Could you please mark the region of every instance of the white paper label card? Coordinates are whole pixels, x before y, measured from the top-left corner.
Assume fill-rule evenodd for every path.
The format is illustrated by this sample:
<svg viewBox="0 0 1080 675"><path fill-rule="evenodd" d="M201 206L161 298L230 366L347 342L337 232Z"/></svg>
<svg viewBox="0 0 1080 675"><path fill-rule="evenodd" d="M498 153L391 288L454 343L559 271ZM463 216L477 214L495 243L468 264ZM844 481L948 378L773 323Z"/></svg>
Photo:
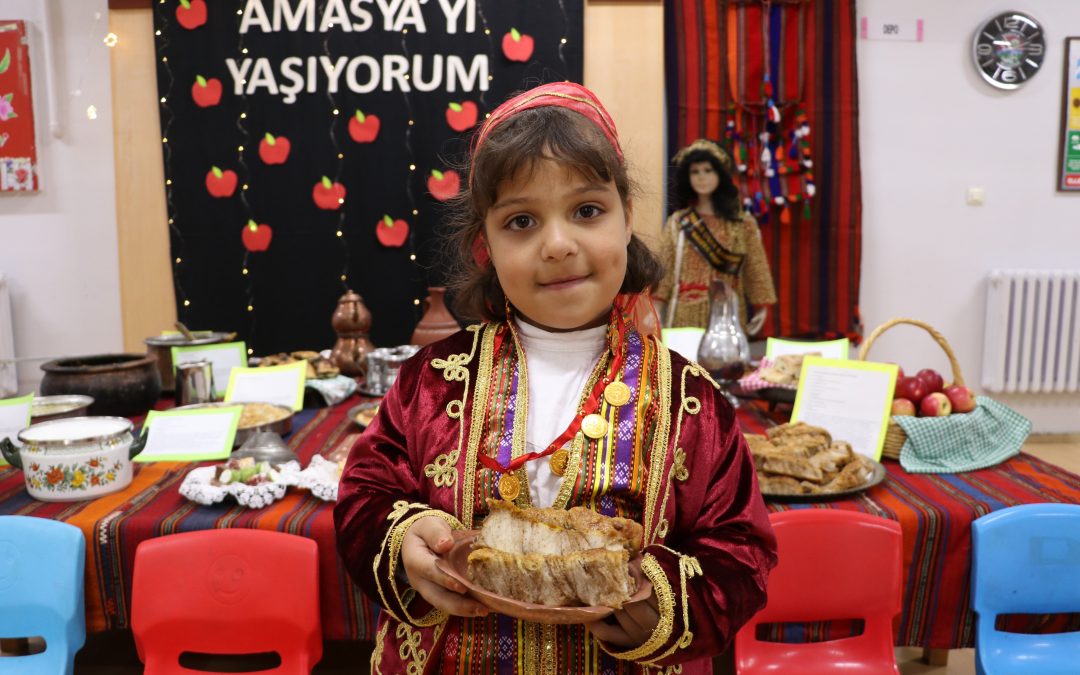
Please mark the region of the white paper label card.
<svg viewBox="0 0 1080 675"><path fill-rule="evenodd" d="M176 461L192 462L225 459L230 456L243 406L232 406L185 410L161 411L149 411L141 432L147 436L146 446L133 460L139 462Z"/></svg>
<svg viewBox="0 0 1080 675"><path fill-rule="evenodd" d="M235 402L264 402L286 406L297 412L302 407L307 368L307 361L298 362L277 366L253 368L234 368L231 372L224 401Z"/></svg>
<svg viewBox="0 0 1080 675"><path fill-rule="evenodd" d="M791 420L825 428L835 440L848 441L854 451L876 460L880 459L891 408L892 395L898 370L897 365L853 360L840 360L809 356L804 359Z"/></svg>
<svg viewBox="0 0 1080 675"><path fill-rule="evenodd" d="M769 337L766 341L766 358L773 359L779 356L791 354L815 354L824 358L844 360L848 358L850 346L849 339L845 338L827 341L805 341L791 340Z"/></svg>
<svg viewBox="0 0 1080 675"><path fill-rule="evenodd" d="M705 330L701 328L691 327L680 327L676 328L662 328L662 341L669 349L680 354L690 361L696 361L699 347Z"/></svg>
<svg viewBox="0 0 1080 675"><path fill-rule="evenodd" d="M18 433L30 425L32 407L33 393L21 397L5 399L0 399L0 439L7 438L17 446L22 445L17 437ZM0 454L0 465L6 465L7 463Z"/></svg>
<svg viewBox="0 0 1080 675"><path fill-rule="evenodd" d="M860 37L865 40L911 41L922 42L924 37L924 20L917 18L903 18L861 17L860 22Z"/></svg>
<svg viewBox="0 0 1080 675"><path fill-rule="evenodd" d="M247 351L245 341L204 345L171 347L174 372L177 364L208 360L211 364L215 398L224 397L232 368L247 366Z"/></svg>

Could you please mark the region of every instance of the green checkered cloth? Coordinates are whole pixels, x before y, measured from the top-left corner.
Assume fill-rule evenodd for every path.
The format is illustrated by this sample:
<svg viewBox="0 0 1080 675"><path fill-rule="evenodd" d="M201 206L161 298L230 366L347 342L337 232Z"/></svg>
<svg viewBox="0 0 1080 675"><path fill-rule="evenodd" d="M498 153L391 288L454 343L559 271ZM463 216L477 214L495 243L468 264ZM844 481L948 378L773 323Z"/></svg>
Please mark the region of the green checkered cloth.
<svg viewBox="0 0 1080 675"><path fill-rule="evenodd" d="M892 418L904 431L907 438L900 452L900 463L909 473L954 473L980 469L995 465L1018 454L1030 431L1031 421L1010 408L989 398L978 396L976 409L968 413L939 417L896 416Z"/></svg>

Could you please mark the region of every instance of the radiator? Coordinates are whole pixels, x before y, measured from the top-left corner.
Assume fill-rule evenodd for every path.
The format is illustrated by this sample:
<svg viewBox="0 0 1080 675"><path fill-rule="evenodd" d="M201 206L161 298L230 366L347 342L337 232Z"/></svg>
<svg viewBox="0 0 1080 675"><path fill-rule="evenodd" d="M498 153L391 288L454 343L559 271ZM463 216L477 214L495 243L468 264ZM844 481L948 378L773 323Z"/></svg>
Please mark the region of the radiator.
<svg viewBox="0 0 1080 675"><path fill-rule="evenodd" d="M0 398L10 397L17 393L17 379L16 366L14 356L13 316L11 306L10 293L6 276L0 272Z"/></svg>
<svg viewBox="0 0 1080 675"><path fill-rule="evenodd" d="M1011 393L1055 393L1080 391L1080 271L1052 270L995 270L989 275L985 324L982 386L989 391Z"/></svg>

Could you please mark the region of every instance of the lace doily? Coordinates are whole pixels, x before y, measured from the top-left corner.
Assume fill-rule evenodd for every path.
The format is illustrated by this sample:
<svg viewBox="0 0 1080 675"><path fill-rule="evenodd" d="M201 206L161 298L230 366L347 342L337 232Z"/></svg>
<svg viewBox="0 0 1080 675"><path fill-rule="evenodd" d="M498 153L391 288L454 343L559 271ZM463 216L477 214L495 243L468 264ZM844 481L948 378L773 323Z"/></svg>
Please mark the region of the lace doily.
<svg viewBox="0 0 1080 675"><path fill-rule="evenodd" d="M299 472L298 487L312 491L312 495L325 501L337 501L339 478L337 463L326 459L320 455L314 455L307 468Z"/></svg>
<svg viewBox="0 0 1080 675"><path fill-rule="evenodd" d="M203 505L211 505L223 501L225 497L231 495L241 504L249 508L262 508L284 497L288 486L297 484L299 480L300 466L296 461L290 461L278 467L279 475L277 481L253 485L248 485L241 483L234 483L226 485L216 485L210 484L215 472L215 466L198 467L189 471L179 489L180 494L190 500Z"/></svg>

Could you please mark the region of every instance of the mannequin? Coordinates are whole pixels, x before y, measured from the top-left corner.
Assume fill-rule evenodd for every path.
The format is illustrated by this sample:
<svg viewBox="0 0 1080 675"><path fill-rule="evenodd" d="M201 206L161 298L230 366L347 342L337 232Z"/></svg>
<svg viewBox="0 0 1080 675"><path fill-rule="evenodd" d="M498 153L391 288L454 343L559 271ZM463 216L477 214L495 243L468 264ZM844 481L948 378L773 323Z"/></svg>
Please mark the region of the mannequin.
<svg viewBox="0 0 1080 675"><path fill-rule="evenodd" d="M664 304L660 313L665 327L689 326L707 328L709 319L709 284L714 277L720 276L733 286L740 299L740 319L748 336L757 335L767 318L768 307L777 301L772 276L756 222L750 214L743 212L731 174L733 166L730 156L717 144L705 139L698 139L678 152L673 159L677 171L673 194L675 210L664 226L662 256L668 270L654 296Z"/></svg>

